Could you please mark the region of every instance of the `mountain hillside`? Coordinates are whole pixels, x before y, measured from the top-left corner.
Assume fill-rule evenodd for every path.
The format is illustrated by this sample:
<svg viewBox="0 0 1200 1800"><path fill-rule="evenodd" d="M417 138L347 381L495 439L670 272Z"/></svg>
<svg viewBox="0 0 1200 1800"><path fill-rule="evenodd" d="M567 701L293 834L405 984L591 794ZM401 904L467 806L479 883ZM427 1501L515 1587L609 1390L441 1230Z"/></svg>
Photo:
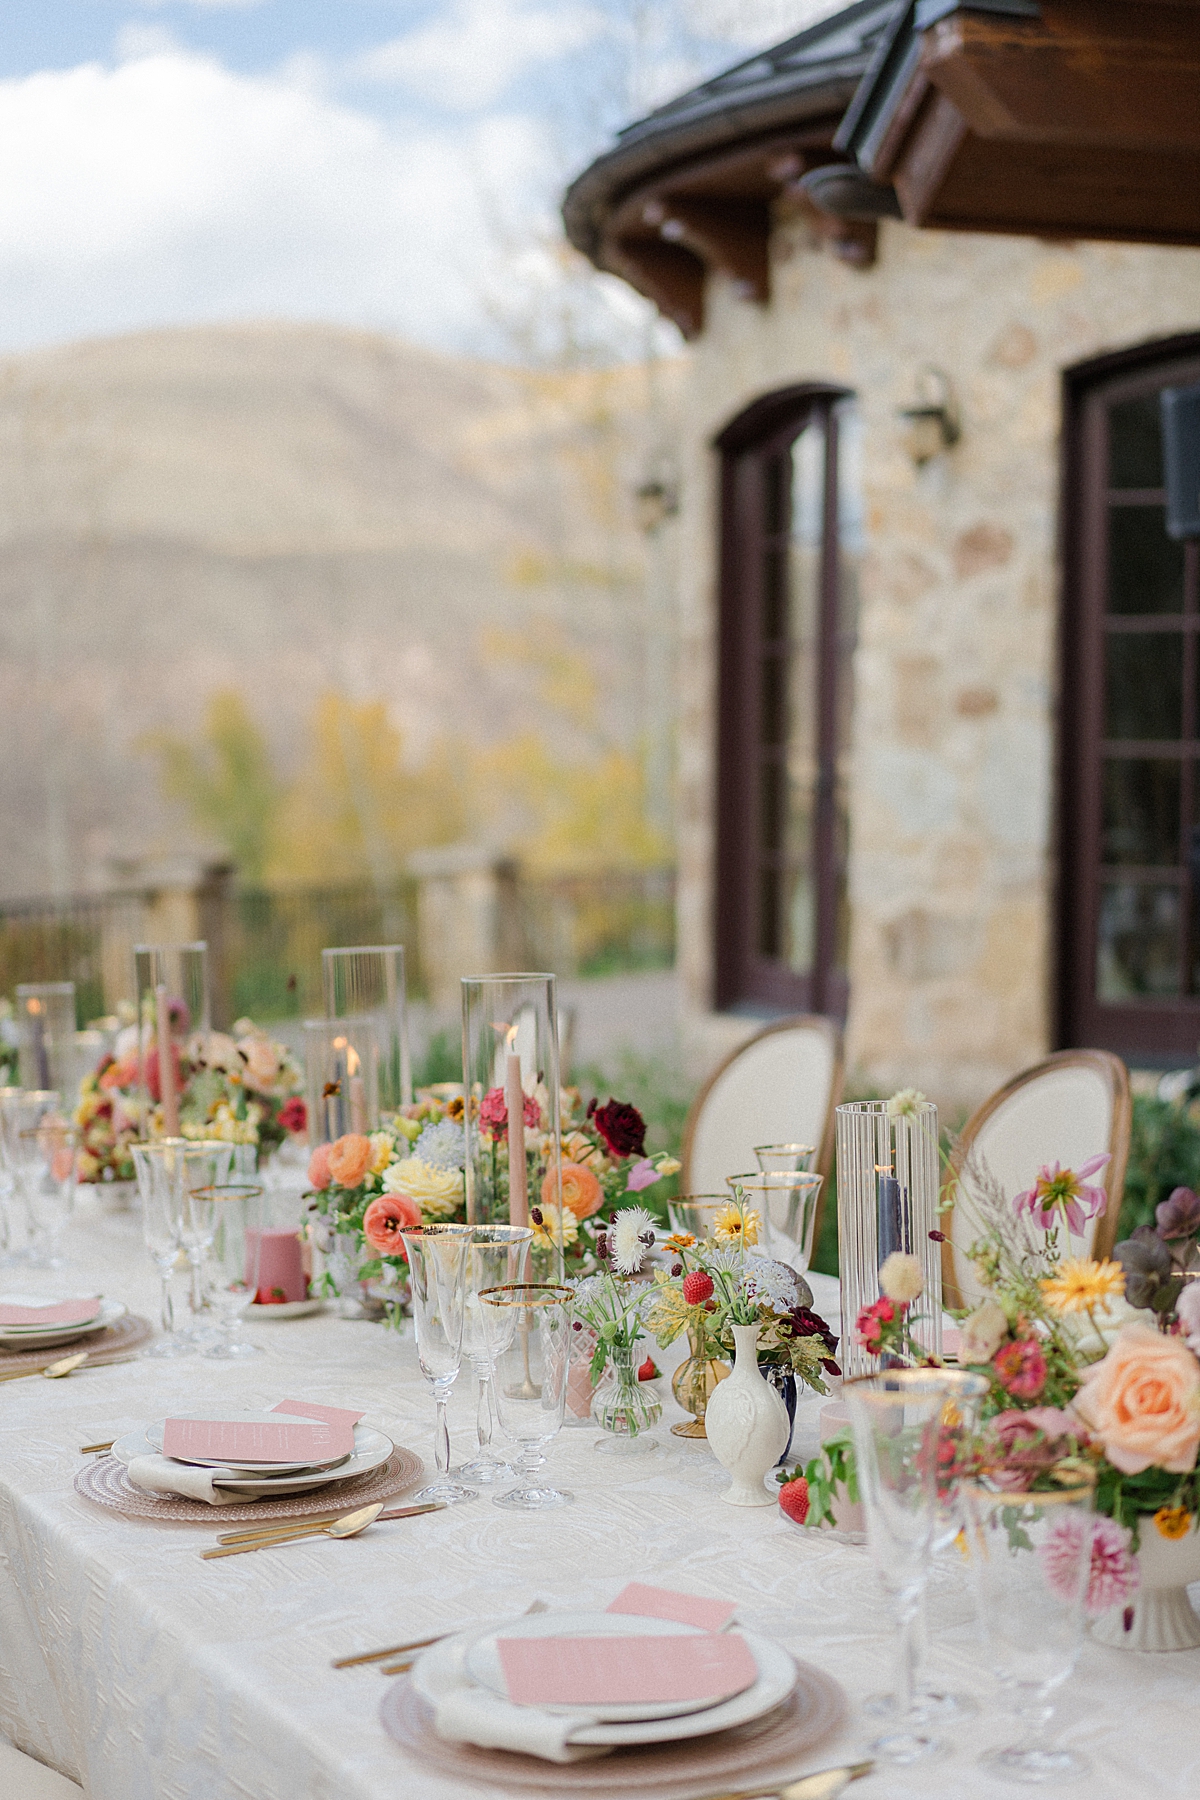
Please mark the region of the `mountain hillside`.
<svg viewBox="0 0 1200 1800"><path fill-rule="evenodd" d="M538 658L562 650L585 657L603 697L603 727L615 743L631 743L646 723L644 551L630 497L659 447L663 423L648 416L642 370L549 375L451 360L378 336L326 327L261 326L161 331L27 355L0 364L0 705L5 724L0 809L0 895L30 895L79 888L109 855L161 855L193 847L184 818L161 800L147 733L195 734L214 690L240 689L285 769L298 758L317 698L329 690L384 702L418 762L440 735L486 742L539 724ZM570 730L558 722L563 754L571 754Z"/></svg>

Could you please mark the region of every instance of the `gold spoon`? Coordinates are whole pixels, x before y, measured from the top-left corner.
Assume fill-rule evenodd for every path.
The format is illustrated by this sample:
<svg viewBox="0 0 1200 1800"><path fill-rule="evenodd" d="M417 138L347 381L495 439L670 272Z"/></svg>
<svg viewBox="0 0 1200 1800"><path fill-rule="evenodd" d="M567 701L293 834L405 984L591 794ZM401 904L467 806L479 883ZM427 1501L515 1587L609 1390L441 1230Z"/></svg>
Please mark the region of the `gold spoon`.
<svg viewBox="0 0 1200 1800"><path fill-rule="evenodd" d="M359 1534L375 1521L384 1508L381 1502L358 1510L341 1518L317 1527L311 1526L276 1536L257 1538L250 1542L222 1545L201 1553L204 1560L246 1553L318 1535L327 1535L337 1538L348 1538Z"/></svg>
<svg viewBox="0 0 1200 1800"><path fill-rule="evenodd" d="M704 1800L835 1800L850 1783L870 1772L874 1765L870 1760L815 1772L783 1786L727 1792L706 1796Z"/></svg>
<svg viewBox="0 0 1200 1800"><path fill-rule="evenodd" d="M282 1536L296 1536L305 1531L317 1533L346 1515L329 1515L321 1518L284 1522L218 1535L217 1545L252 1543ZM445 1509L445 1503L433 1501L385 1510L378 1514L379 1522L410 1517L429 1512Z"/></svg>
<svg viewBox="0 0 1200 1800"><path fill-rule="evenodd" d="M49 1379L58 1379L71 1374L88 1362L91 1353L86 1350L42 1366L38 1369L25 1371L0 1373L0 1382L19 1380L39 1374ZM103 1362L99 1361L92 1363L90 1367L98 1369L118 1363L139 1360L133 1356L110 1358Z"/></svg>

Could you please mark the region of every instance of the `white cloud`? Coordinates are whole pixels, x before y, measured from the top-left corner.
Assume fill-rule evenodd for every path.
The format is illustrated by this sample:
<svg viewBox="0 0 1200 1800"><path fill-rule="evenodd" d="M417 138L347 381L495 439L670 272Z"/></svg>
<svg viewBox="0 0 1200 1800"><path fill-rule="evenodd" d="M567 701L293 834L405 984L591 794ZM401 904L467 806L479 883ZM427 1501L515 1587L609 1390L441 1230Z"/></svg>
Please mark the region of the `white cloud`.
<svg viewBox="0 0 1200 1800"><path fill-rule="evenodd" d="M174 50L126 62L111 70L92 64L0 83L0 349L168 323L260 317L321 318L392 329L415 340L451 348L491 349L479 296L501 278L506 257L489 228L488 192L503 196L508 220L545 222L552 156L538 122L522 115L493 115L446 132L389 125L287 80L237 76L211 60Z"/></svg>
<svg viewBox="0 0 1200 1800"><path fill-rule="evenodd" d="M468 112L497 101L518 77L536 65L559 58L594 41L606 27L601 12L572 0L555 0L547 6L528 5L527 0L455 0L447 13L412 32L376 46L346 66L346 74L364 81L397 84L431 102Z"/></svg>
<svg viewBox="0 0 1200 1800"><path fill-rule="evenodd" d="M118 61L130 61L154 54L170 54L179 48L178 41L168 27L158 24L129 21L117 30L114 47Z"/></svg>
<svg viewBox="0 0 1200 1800"><path fill-rule="evenodd" d="M846 0L691 0L694 29L710 37L751 50L770 47L803 30L823 18L843 9Z"/></svg>

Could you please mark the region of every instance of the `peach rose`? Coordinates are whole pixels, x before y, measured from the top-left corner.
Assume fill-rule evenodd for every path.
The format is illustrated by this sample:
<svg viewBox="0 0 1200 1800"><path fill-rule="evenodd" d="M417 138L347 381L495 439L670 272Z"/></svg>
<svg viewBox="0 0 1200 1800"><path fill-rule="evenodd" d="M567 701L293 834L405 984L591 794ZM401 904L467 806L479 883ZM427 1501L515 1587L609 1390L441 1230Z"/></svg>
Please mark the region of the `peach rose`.
<svg viewBox="0 0 1200 1800"><path fill-rule="evenodd" d="M402 1194L385 1194L374 1199L365 1210L362 1225L363 1234L368 1244L380 1255L407 1258L401 1230L421 1227L422 1221L421 1209L414 1199Z"/></svg>
<svg viewBox="0 0 1200 1800"><path fill-rule="evenodd" d="M321 1144L315 1148L311 1156L308 1169L308 1181L311 1188L322 1192L330 1185L332 1178L329 1163L329 1154L331 1146L327 1144Z"/></svg>
<svg viewBox="0 0 1200 1800"><path fill-rule="evenodd" d="M1135 1474L1154 1464L1170 1472L1186 1472L1194 1466L1200 1441L1200 1365L1183 1341L1140 1323L1123 1328L1102 1360L1088 1369L1074 1402L1074 1409L1102 1444L1109 1461L1125 1474Z"/></svg>
<svg viewBox="0 0 1200 1800"><path fill-rule="evenodd" d="M566 1160L562 1165L562 1205L579 1220L589 1217L599 1210L603 1203L603 1192L599 1181L591 1169ZM553 1170L544 1179L542 1187L542 1201L548 1205L556 1205Z"/></svg>
<svg viewBox="0 0 1200 1800"><path fill-rule="evenodd" d="M374 1154L369 1138L362 1134L350 1133L342 1136L329 1147L329 1170L333 1182L342 1187L353 1188L360 1184L370 1169Z"/></svg>

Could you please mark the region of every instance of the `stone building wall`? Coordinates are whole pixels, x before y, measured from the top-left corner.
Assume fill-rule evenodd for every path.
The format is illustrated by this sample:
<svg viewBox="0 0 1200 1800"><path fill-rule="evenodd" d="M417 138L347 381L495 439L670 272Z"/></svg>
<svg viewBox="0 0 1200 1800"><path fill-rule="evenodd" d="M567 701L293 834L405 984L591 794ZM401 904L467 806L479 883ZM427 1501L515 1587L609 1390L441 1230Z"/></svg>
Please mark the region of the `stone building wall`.
<svg viewBox="0 0 1200 1800"><path fill-rule="evenodd" d="M1058 716L1070 730L1071 684L1056 692L1057 546L1061 372L1082 360L1200 326L1200 252L916 231L897 223L882 226L876 266L855 271L819 247L802 221L781 222L775 233L772 303L761 309L717 279L710 285L707 329L692 354L684 417L680 554L681 656L679 812L680 960L687 1038L698 1071L756 1027L754 1020L711 1013L717 482L712 437L756 396L797 380L834 380L856 390L863 417L866 536L855 682L855 731L851 808L851 1002L847 1033L851 1077L884 1089L916 1084L951 1110L971 1105L1051 1046L1054 748ZM905 452L897 409L913 403L918 366L931 361L951 374L963 411L963 436L955 448L918 471Z"/></svg>

